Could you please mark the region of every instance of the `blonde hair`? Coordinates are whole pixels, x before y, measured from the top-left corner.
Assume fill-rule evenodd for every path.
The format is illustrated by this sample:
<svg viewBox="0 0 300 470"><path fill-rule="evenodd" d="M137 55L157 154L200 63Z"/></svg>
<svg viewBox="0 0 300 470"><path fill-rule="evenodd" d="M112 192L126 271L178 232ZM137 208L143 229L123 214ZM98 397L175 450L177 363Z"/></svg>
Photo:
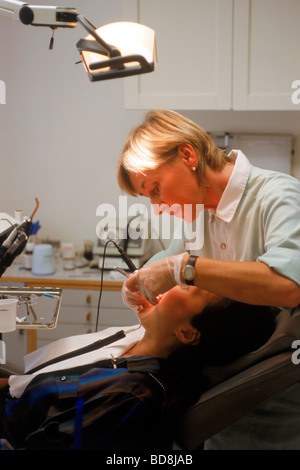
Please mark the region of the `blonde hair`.
<svg viewBox="0 0 300 470"><path fill-rule="evenodd" d="M204 173L207 166L216 171L221 171L226 162L230 160L221 149L217 148L213 140L206 132L193 122L181 115L171 110L149 111L143 123L132 130L125 143L118 163L117 172L117 178L120 188L133 196L138 196L130 180L130 173L147 171L156 169L162 165L172 163L177 157L178 147L183 144L190 144L196 152L198 160L197 174L200 182L204 180Z"/></svg>

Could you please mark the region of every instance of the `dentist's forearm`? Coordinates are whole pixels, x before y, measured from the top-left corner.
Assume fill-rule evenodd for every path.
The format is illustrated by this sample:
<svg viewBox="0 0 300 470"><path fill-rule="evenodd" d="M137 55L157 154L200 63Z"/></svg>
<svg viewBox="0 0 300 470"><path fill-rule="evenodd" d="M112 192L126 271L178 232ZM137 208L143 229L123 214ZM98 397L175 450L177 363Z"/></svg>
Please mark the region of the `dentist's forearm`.
<svg viewBox="0 0 300 470"><path fill-rule="evenodd" d="M199 257L196 262L196 273L194 283L199 288L242 302L259 305L295 307L300 304L300 286L293 281L281 275L262 262L247 262L229 261L213 260ZM189 255L185 255L182 265L184 267Z"/></svg>

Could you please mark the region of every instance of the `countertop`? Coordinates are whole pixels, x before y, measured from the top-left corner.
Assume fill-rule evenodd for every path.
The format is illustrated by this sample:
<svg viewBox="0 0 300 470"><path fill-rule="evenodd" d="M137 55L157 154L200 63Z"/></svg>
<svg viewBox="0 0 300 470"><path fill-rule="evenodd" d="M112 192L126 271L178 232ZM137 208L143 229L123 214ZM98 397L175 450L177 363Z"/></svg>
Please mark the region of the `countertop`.
<svg viewBox="0 0 300 470"><path fill-rule="evenodd" d="M72 270L67 270L63 269L62 262L59 257L56 261L56 266L55 273L51 275L39 276L35 275L30 271L25 269L22 260L17 260L8 268L6 270L0 280L0 284L8 282L13 283L24 283L30 287L38 286L45 287L73 288L82 289L99 289L101 281L101 270L88 267L76 268ZM120 290L124 281L124 276L115 271L104 270L103 275L103 290Z"/></svg>

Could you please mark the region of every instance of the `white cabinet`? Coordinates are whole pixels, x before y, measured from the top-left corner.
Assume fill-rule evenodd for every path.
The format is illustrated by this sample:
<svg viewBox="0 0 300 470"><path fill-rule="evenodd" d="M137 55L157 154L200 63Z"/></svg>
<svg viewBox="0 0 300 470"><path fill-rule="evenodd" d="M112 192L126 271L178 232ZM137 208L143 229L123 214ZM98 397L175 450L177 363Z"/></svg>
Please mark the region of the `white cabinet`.
<svg viewBox="0 0 300 470"><path fill-rule="evenodd" d="M99 292L95 290L63 289L62 302L56 329L42 330L37 330L37 348L41 347L50 342L64 337L95 332L97 316L97 309L99 297ZM121 291L103 290L100 306L98 324L98 331L111 326L124 326L138 324L138 320L134 312L124 306L121 296Z"/></svg>
<svg viewBox="0 0 300 470"><path fill-rule="evenodd" d="M125 83L125 106L129 108L223 109L229 109L231 105L232 33L232 6L233 0L137 0L124 0L124 19L141 23L153 28L156 32L156 38L158 53L158 63L155 72L141 76L126 78Z"/></svg>
<svg viewBox="0 0 300 470"><path fill-rule="evenodd" d="M14 331L6 333L2 333L2 340L5 345L1 345L1 363L3 363L3 368L8 369L15 372L22 372L24 367L23 358L27 352L28 346L28 338L26 330L17 329ZM25 285L23 283L13 282L11 283L1 279L0 286L13 287L22 287Z"/></svg>
<svg viewBox="0 0 300 470"><path fill-rule="evenodd" d="M300 14L300 2L295 0L187 0L124 0L124 19L143 23L155 29L156 33L158 53L158 66L154 73L125 79L125 107L136 109L152 109L157 108L219 110L226 109L249 110L299 110L292 102L292 82L300 78L299 59L300 29L298 25Z"/></svg>
<svg viewBox="0 0 300 470"><path fill-rule="evenodd" d="M300 77L300 59L299 55L300 35L299 21L300 15L300 2L296 0L236 0L234 6L234 31L233 74L233 108L243 110L295 110L300 109L292 101L292 82Z"/></svg>
<svg viewBox="0 0 300 470"><path fill-rule="evenodd" d="M12 371L22 373L24 369L24 365L23 358L26 353L27 355L27 332L24 330L18 329L12 332L2 334L2 340L5 346L5 361L3 364L4 369L8 369Z"/></svg>
<svg viewBox="0 0 300 470"><path fill-rule="evenodd" d="M62 301L58 319L57 327L52 329L44 329L26 330L18 329L15 331L3 334L2 339L5 345L6 359L5 363L3 367L12 371L22 373L24 369L23 356L33 349L39 348L51 342L64 337L89 333L96 331L96 326L99 296L99 291L93 289L63 288ZM113 326L120 327L139 324L139 320L133 311L125 307L122 298L120 289L116 290L109 290L103 289L99 313L97 331ZM34 333L34 338L30 347L28 344L28 333ZM2 282L2 285L10 285L22 287L23 284L17 283Z"/></svg>

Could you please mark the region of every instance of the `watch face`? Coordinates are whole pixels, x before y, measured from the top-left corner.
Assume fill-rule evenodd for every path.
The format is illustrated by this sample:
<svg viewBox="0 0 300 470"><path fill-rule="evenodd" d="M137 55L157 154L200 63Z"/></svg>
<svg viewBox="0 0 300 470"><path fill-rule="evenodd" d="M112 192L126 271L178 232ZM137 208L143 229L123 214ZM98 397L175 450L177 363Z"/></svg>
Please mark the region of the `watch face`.
<svg viewBox="0 0 300 470"><path fill-rule="evenodd" d="M183 272L184 278L186 280L193 280L194 278L194 267L189 265L186 265Z"/></svg>

